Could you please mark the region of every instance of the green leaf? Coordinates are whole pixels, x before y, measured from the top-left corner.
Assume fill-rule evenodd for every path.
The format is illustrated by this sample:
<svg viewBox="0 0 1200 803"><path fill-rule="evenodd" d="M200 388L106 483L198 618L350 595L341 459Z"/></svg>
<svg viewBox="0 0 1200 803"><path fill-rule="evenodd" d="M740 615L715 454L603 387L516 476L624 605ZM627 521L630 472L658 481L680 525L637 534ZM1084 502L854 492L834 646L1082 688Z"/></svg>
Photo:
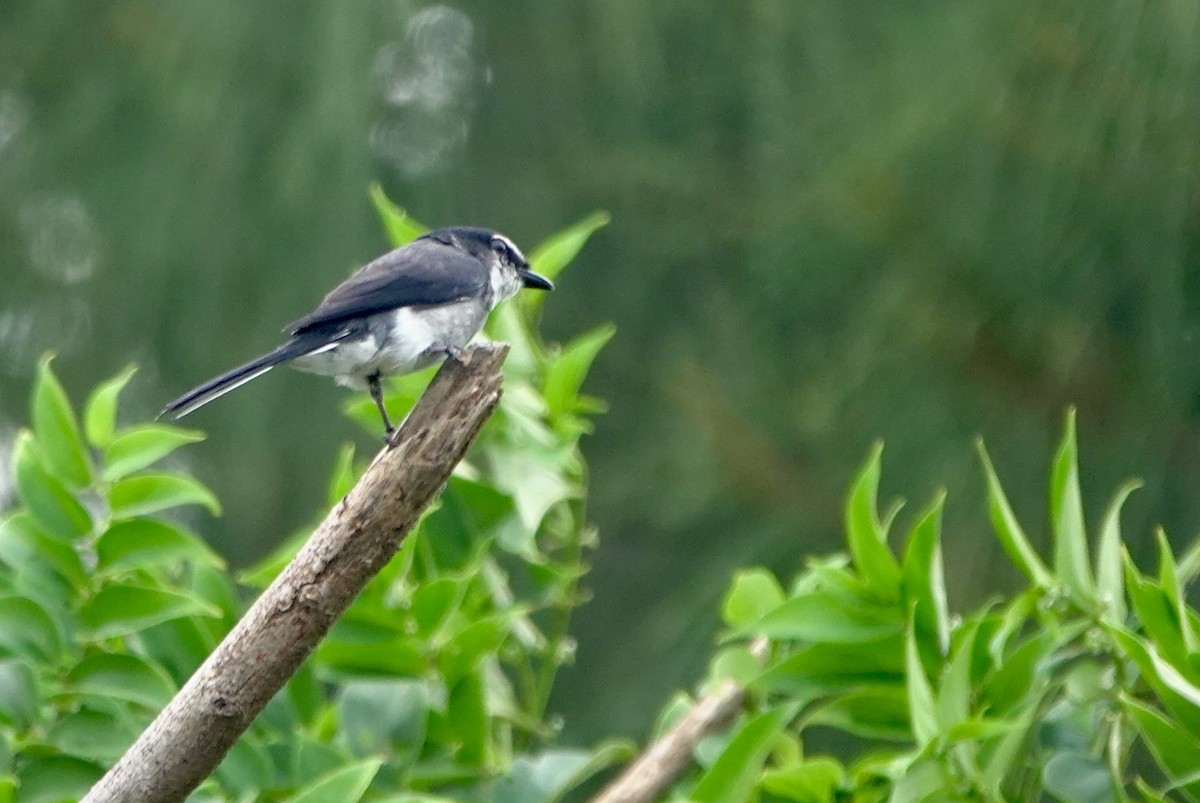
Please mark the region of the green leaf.
<svg viewBox="0 0 1200 803"><path fill-rule="evenodd" d="M634 752L626 741L606 741L590 751L577 749L551 749L535 755L523 755L513 761L507 773L495 780L490 803L556 803L568 792L597 772L631 757Z"/></svg>
<svg viewBox="0 0 1200 803"><path fill-rule="evenodd" d="M408 243L427 232L428 228L409 217L405 211L388 199L380 183L372 183L369 191L371 200L383 224L389 240L393 247L399 247Z"/></svg>
<svg viewBox="0 0 1200 803"><path fill-rule="evenodd" d="M262 799L260 792L271 784L273 772L272 762L265 748L254 738L243 735L235 744L216 769L215 774L226 787L235 794L245 796L250 800L256 801Z"/></svg>
<svg viewBox="0 0 1200 803"><path fill-rule="evenodd" d="M342 687L337 701L342 732L346 743L356 755L370 755L384 752L396 755L392 763L402 766L415 758L424 743L430 707L433 703L429 688L422 680L382 679L353 679Z"/></svg>
<svg viewBox="0 0 1200 803"><path fill-rule="evenodd" d="M116 762L140 732L132 724L107 713L83 707L62 717L51 726L46 735L46 741L63 753L109 765Z"/></svg>
<svg viewBox="0 0 1200 803"><path fill-rule="evenodd" d="M33 600L19 596L0 597L0 644L6 653L26 657L41 663L54 663L62 651L62 640L58 625L50 614Z"/></svg>
<svg viewBox="0 0 1200 803"><path fill-rule="evenodd" d="M732 584L722 604L722 616L725 623L731 627L742 628L759 620L769 612L779 607L785 601L784 592L778 581L772 573L763 568L742 569L735 573Z"/></svg>
<svg viewBox="0 0 1200 803"><path fill-rule="evenodd" d="M990 515L994 530L1003 547L1020 570L1039 588L1048 589L1054 586L1054 579L1027 538L1010 506L987 452L982 439L977 439L976 445L986 476Z"/></svg>
<svg viewBox="0 0 1200 803"><path fill-rule="evenodd" d="M721 801L748 800L756 785L764 762L776 737L796 714L798 705L785 705L776 707L750 718L739 727L716 761L698 780L689 797L697 803L723 803Z"/></svg>
<svg viewBox="0 0 1200 803"><path fill-rule="evenodd" d="M1182 587L1178 577L1174 557L1165 533L1160 526L1156 531L1156 538L1159 548L1160 559L1159 566L1159 584L1172 610L1177 626L1184 653L1190 655L1200 652L1200 641L1193 629Z"/></svg>
<svg viewBox="0 0 1200 803"><path fill-rule="evenodd" d="M346 443L340 448L335 462L335 466L330 479L326 498L327 506L331 507L341 500L356 484L359 474L354 468L355 447L354 443Z"/></svg>
<svg viewBox="0 0 1200 803"><path fill-rule="evenodd" d="M1044 765L1042 776L1046 791L1060 800L1072 803L1110 803L1114 798L1115 792L1113 780L1106 765L1101 759L1082 752L1065 751L1054 754Z"/></svg>
<svg viewBox="0 0 1200 803"><path fill-rule="evenodd" d="M0 659L0 720L13 726L19 730L24 730L32 724L38 715L39 697L38 688L33 669L29 663L24 660L16 658Z"/></svg>
<svg viewBox="0 0 1200 803"><path fill-rule="evenodd" d="M224 565L223 560L194 534L182 528L158 519L146 518L134 518L115 523L101 535L96 544L97 568L104 571L122 571L132 569L159 567L186 561L220 567Z"/></svg>
<svg viewBox="0 0 1200 803"><path fill-rule="evenodd" d="M53 355L48 355L39 360L31 408L32 412L33 428L43 455L51 472L64 481L75 487L84 487L90 482L91 468L76 417L65 392L52 371L51 364Z"/></svg>
<svg viewBox="0 0 1200 803"><path fill-rule="evenodd" d="M868 686L892 686L902 690L904 681L904 649L902 637L893 635L881 640L862 643L841 644L826 642L818 642L805 647L783 658L757 678L756 685L768 691L787 695L797 700L806 701L837 692Z"/></svg>
<svg viewBox="0 0 1200 803"><path fill-rule="evenodd" d="M1100 531L1096 560L1097 586L1105 620L1117 626L1124 626L1126 614L1123 564L1122 553L1123 545L1120 532L1120 512L1126 500L1131 493L1143 485L1140 480L1131 480L1122 485L1115 494L1104 516Z"/></svg>
<svg viewBox="0 0 1200 803"><path fill-rule="evenodd" d="M979 629L979 619L972 619L962 626L956 635L956 646L940 677L936 697L936 714L940 730L947 732L969 719L971 711L973 693L972 678L972 660L974 653L976 635Z"/></svg>
<svg viewBox="0 0 1200 803"><path fill-rule="evenodd" d="M35 758L22 766L18 773L19 783L19 800L23 803L59 803L81 799L104 773L102 766L96 763L69 756L56 755L45 757Z"/></svg>
<svg viewBox="0 0 1200 803"><path fill-rule="evenodd" d="M769 770L763 773L760 782L761 789L769 793L797 803L832 803L835 792L845 779L845 770L835 758L817 757L785 768Z"/></svg>
<svg viewBox="0 0 1200 803"><path fill-rule="evenodd" d="M18 496L33 518L50 533L65 540L73 540L88 532L92 526L92 521L86 510L56 477L50 474L37 450L32 434L25 429L18 434L13 450L13 463Z"/></svg>
<svg viewBox="0 0 1200 803"><path fill-rule="evenodd" d="M406 638L397 637L392 639L358 643L331 638L323 642L317 649L317 657L321 664L351 675L370 676L374 675L393 676L412 676L421 674L427 667L425 658L417 641Z"/></svg>
<svg viewBox="0 0 1200 803"><path fill-rule="evenodd" d="M135 476L118 481L109 491L109 502L114 518L129 518L151 514L167 509L192 504L204 505L215 515L220 515L220 505L213 493L193 478L172 474L152 474Z"/></svg>
<svg viewBox="0 0 1200 803"><path fill-rule="evenodd" d="M877 443L854 481L846 506L845 515L849 548L855 564L876 596L885 601L898 600L900 568L886 542L886 532L877 515L877 492L881 473L882 443Z"/></svg>
<svg viewBox="0 0 1200 803"><path fill-rule="evenodd" d="M1117 646L1135 663L1145 682L1153 691L1161 704L1191 732L1195 738L1200 739L1200 688L1190 682L1173 666L1161 657L1157 646L1152 642L1147 642L1124 630L1109 626L1108 630Z"/></svg>
<svg viewBox="0 0 1200 803"><path fill-rule="evenodd" d="M487 702L487 693L484 667L479 667L467 674L450 691L445 719L450 727L447 741L458 746L455 755L458 762L482 768L490 766L490 750L489 739L492 727Z"/></svg>
<svg viewBox="0 0 1200 803"><path fill-rule="evenodd" d="M556 417L574 414L577 410L577 396L596 356L615 334L616 328L611 324L603 324L576 338L562 348L561 352L550 358L546 370L543 392L550 415Z"/></svg>
<svg viewBox="0 0 1200 803"><path fill-rule="evenodd" d="M355 803L362 798L383 762L379 759L368 759L333 771L295 795L286 799L292 803Z"/></svg>
<svg viewBox="0 0 1200 803"><path fill-rule="evenodd" d="M74 545L54 537L34 521L31 515L23 511L0 522L0 560L19 574L32 574L41 577L51 571L64 579L75 592L81 590L88 585L88 574Z"/></svg>
<svg viewBox="0 0 1200 803"><path fill-rule="evenodd" d="M981 762L982 770L980 781L982 788L990 793L989 800L1004 800L1001 790L1004 781L1011 777L1018 761L1025 763L1028 752L1026 743L1038 709L1036 705L1030 705L1028 709L1012 722L1012 728L1000 738L990 750L985 753Z"/></svg>
<svg viewBox="0 0 1200 803"><path fill-rule="evenodd" d="M939 730L933 692L920 657L915 631L915 617L910 620L906 633L905 646L906 688L909 712L913 735L919 747L923 749L938 737Z"/></svg>
<svg viewBox="0 0 1200 803"><path fill-rule="evenodd" d="M162 668L130 653L93 652L81 659L70 671L67 677L68 685L76 692L135 703L157 710L171 700L177 690L174 683Z"/></svg>
<svg viewBox="0 0 1200 803"><path fill-rule="evenodd" d="M535 272L555 281L562 272L575 258L582 249L592 234L610 221L610 216L605 212L595 212L573 225L556 233L541 243L530 252L529 259L531 267ZM521 307L529 314L539 309L546 299L546 293L524 293L519 301Z"/></svg>
<svg viewBox="0 0 1200 803"><path fill-rule="evenodd" d="M529 262L534 270L547 278L554 279L558 277L566 266L573 261L593 233L609 223L612 217L606 212L595 212L571 226L558 232L538 245L529 255Z"/></svg>
<svg viewBox="0 0 1200 803"><path fill-rule="evenodd" d="M1186 729L1149 706L1123 693L1120 698L1122 708L1137 728L1157 762L1173 781L1194 773L1200 765L1200 742ZM1193 795L1200 794L1200 783L1194 783L1186 790Z"/></svg>
<svg viewBox="0 0 1200 803"><path fill-rule="evenodd" d="M915 604L918 632L931 634L940 653L944 655L949 650L950 626L940 536L941 520L946 494L942 489L918 520L909 537L902 565L902 586L906 603Z"/></svg>
<svg viewBox="0 0 1200 803"><path fill-rule="evenodd" d="M1096 599L1096 586L1091 574L1078 474L1075 428L1075 409L1070 407L1066 415L1064 435L1053 463L1050 490L1050 505L1055 554L1055 571L1076 603L1089 608Z"/></svg>
<svg viewBox="0 0 1200 803"><path fill-rule="evenodd" d="M1181 664L1186 660L1186 652L1180 623L1177 619L1176 610L1167 593L1156 583L1142 576L1126 551L1123 555L1127 596L1137 620L1152 642L1174 663Z"/></svg>
<svg viewBox="0 0 1200 803"><path fill-rule="evenodd" d="M849 643L871 641L902 630L903 624L896 609L860 600L844 600L825 592L811 592L792 597L742 631L744 635L761 634L773 639L792 639L815 642Z"/></svg>
<svg viewBox="0 0 1200 803"><path fill-rule="evenodd" d="M203 440L205 436L202 432L165 425L154 424L136 427L125 432L113 439L104 449L105 466L103 476L106 481L114 481L140 470L167 456L181 446Z"/></svg>
<svg viewBox="0 0 1200 803"><path fill-rule="evenodd" d="M808 724L825 726L842 730L848 733L870 739L882 739L911 742L913 738L913 730L905 688L890 685L877 687L866 687L839 696L812 712L808 717Z"/></svg>
<svg viewBox="0 0 1200 803"><path fill-rule="evenodd" d="M201 616L220 616L220 610L193 597L163 589L125 584L112 584L104 587L79 610L79 617L90 638L99 640L130 634L157 624L182 617Z"/></svg>
<svg viewBox="0 0 1200 803"><path fill-rule="evenodd" d="M84 427L89 442L96 448L103 448L109 445L115 433L118 398L120 393L137 371L136 366L130 365L117 375L98 386L91 394L85 406Z"/></svg>

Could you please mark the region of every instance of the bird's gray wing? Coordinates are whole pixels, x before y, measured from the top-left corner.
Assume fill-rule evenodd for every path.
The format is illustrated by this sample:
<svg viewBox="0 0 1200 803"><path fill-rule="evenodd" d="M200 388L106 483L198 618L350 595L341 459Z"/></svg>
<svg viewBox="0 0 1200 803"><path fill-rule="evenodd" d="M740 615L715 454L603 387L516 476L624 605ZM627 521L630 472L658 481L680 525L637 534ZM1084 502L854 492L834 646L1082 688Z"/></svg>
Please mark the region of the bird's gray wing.
<svg viewBox="0 0 1200 803"><path fill-rule="evenodd" d="M489 271L484 263L468 254L441 241L432 239L419 239L378 258L362 268L328 294L313 312L287 326L284 331L296 335L321 327L402 307L446 303L467 297L484 295L489 279Z"/></svg>

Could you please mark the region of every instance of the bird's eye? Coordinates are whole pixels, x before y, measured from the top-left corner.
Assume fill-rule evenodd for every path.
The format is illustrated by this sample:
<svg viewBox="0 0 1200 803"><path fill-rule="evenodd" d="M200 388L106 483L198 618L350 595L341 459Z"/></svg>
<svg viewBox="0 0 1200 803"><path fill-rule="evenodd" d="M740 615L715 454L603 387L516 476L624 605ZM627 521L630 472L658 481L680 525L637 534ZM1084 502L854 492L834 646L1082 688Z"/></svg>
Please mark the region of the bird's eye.
<svg viewBox="0 0 1200 803"><path fill-rule="evenodd" d="M493 240L491 244L492 249L496 255L506 262L509 257L509 251L506 244L499 240Z"/></svg>

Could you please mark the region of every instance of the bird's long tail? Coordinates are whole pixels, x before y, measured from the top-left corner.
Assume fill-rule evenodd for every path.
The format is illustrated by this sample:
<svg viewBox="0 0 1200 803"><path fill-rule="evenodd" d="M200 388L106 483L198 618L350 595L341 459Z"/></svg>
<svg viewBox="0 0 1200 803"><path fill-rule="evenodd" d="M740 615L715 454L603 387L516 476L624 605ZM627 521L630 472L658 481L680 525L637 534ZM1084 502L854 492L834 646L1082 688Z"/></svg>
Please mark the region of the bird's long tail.
<svg viewBox="0 0 1200 803"><path fill-rule="evenodd" d="M331 344L328 338L318 340L303 337L293 339L272 351L205 382L172 401L159 413L158 418L178 419L192 412L211 401L240 386L260 376L279 364Z"/></svg>

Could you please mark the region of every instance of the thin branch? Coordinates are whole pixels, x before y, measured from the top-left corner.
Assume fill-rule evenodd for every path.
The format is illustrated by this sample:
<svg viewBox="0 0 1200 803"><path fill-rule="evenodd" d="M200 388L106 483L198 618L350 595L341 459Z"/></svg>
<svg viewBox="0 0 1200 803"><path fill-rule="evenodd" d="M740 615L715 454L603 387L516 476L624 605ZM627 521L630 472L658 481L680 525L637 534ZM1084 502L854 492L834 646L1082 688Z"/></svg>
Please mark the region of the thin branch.
<svg viewBox="0 0 1200 803"><path fill-rule="evenodd" d="M725 680L717 689L700 699L694 707L648 748L613 781L589 803L649 803L657 799L684 771L692 761L693 753L700 741L730 724L743 707L746 696L746 689L732 680ZM759 637L750 644L750 652L761 663L766 657L769 645L767 639Z"/></svg>
<svg viewBox="0 0 1200 803"><path fill-rule="evenodd" d="M84 799L85 803L181 801L208 776L244 731L304 661L361 590L393 556L432 498L439 492L498 403L501 392L500 367L508 350L503 344L485 344L465 349L461 363L448 360L384 451L379 454L355 487L333 508L304 547L262 595L156 719Z"/></svg>

